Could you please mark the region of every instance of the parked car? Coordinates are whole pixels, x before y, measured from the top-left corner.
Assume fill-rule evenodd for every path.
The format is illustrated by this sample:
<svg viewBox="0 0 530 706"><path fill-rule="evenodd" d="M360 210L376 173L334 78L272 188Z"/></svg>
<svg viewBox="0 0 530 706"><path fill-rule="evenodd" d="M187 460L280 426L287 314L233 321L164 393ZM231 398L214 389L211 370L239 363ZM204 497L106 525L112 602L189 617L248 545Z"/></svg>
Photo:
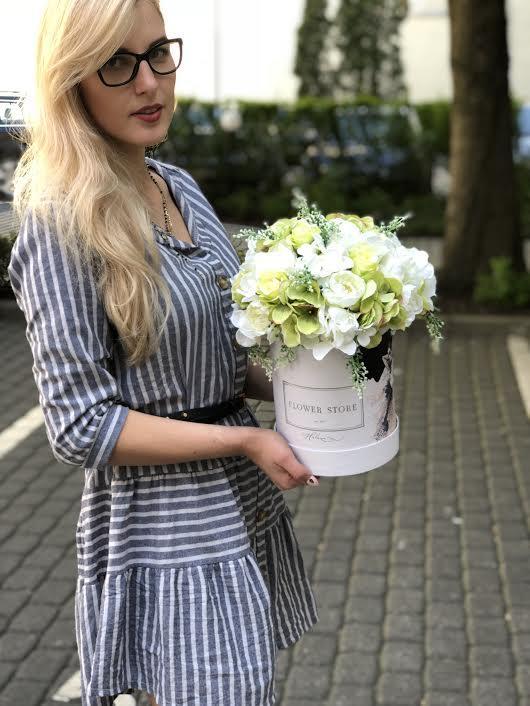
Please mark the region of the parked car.
<svg viewBox="0 0 530 706"><path fill-rule="evenodd" d="M22 108L23 98L21 94L16 92L0 91L0 201L8 201L12 200L11 186L12 176L24 147L22 143L15 137L16 131L23 127L23 119Z"/></svg>

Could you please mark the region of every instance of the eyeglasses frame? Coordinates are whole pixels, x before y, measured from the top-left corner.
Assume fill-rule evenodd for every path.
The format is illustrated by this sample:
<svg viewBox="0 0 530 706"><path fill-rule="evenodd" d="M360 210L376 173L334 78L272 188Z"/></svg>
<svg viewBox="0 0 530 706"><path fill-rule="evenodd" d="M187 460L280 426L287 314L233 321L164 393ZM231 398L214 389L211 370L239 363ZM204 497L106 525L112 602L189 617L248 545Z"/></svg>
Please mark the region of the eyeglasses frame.
<svg viewBox="0 0 530 706"><path fill-rule="evenodd" d="M180 37L178 38L161 40L161 41L151 47L145 52L140 54L128 51L124 51L116 52L111 58L115 56L129 55L135 57L136 63L131 76L127 81L117 84L109 84L105 82L102 73L102 67L97 70L97 74L104 85L108 87L118 87L131 82L135 79L138 73L141 61L146 60L149 66L154 73L160 75L168 75L176 72L181 65L183 54L183 41ZM179 44L180 50L180 60L178 65L170 71L166 72L160 72L153 68L149 60L149 54L158 47L170 43L174 43L174 42Z"/></svg>

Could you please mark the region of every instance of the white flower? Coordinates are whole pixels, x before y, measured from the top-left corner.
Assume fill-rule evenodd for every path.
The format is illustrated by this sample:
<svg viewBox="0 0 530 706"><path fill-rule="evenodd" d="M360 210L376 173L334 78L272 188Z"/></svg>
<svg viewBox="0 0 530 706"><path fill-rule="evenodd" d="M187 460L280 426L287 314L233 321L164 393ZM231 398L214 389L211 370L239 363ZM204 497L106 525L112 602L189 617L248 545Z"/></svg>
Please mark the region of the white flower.
<svg viewBox="0 0 530 706"><path fill-rule="evenodd" d="M352 264L352 260L345 254L342 244L336 243L330 245L320 253L314 243L302 245L298 250L299 254L302 255L303 261L311 273L311 275L317 279L322 279L336 272L345 270L351 268Z"/></svg>
<svg viewBox="0 0 530 706"><path fill-rule="evenodd" d="M249 347L257 344L262 336L267 334L272 325L269 319L269 310L267 306L258 301L252 301L246 309L240 309L233 305L233 311L231 315L230 320L237 329L236 334L236 339L241 346Z"/></svg>
<svg viewBox="0 0 530 706"><path fill-rule="evenodd" d="M256 278L263 274L278 273L283 273L295 266L296 260L296 256L292 249L280 242L268 251L255 254L254 259L254 266Z"/></svg>
<svg viewBox="0 0 530 706"><path fill-rule="evenodd" d="M242 272L236 287L234 291L241 295L242 302L249 302L256 298L256 294L257 282L253 272L249 271L242 271ZM237 278L232 278L232 283Z"/></svg>
<svg viewBox="0 0 530 706"><path fill-rule="evenodd" d="M361 298L365 291L366 285L364 280L359 276L349 271L334 272L323 285L322 292L326 300L329 304L346 308L355 305Z"/></svg>

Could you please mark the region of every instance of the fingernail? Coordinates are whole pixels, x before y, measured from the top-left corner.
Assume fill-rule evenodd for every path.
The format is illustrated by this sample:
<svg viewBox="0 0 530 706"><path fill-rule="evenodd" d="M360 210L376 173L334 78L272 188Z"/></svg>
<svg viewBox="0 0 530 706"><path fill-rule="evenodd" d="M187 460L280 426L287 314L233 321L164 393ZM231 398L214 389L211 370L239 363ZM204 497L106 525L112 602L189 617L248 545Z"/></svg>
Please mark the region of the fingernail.
<svg viewBox="0 0 530 706"><path fill-rule="evenodd" d="M307 481L308 484L317 485L319 485L319 482L315 476L311 476Z"/></svg>

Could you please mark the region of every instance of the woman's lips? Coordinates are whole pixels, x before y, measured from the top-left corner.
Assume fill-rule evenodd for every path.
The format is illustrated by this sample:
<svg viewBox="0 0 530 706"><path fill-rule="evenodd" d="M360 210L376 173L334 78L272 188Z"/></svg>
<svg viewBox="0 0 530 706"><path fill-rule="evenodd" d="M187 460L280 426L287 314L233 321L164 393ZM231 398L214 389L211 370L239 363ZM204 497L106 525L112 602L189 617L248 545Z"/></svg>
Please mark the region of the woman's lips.
<svg viewBox="0 0 530 706"><path fill-rule="evenodd" d="M156 112L152 113L137 113L133 114L133 117L137 117L145 122L153 123L158 121L161 116L162 108L159 108Z"/></svg>

